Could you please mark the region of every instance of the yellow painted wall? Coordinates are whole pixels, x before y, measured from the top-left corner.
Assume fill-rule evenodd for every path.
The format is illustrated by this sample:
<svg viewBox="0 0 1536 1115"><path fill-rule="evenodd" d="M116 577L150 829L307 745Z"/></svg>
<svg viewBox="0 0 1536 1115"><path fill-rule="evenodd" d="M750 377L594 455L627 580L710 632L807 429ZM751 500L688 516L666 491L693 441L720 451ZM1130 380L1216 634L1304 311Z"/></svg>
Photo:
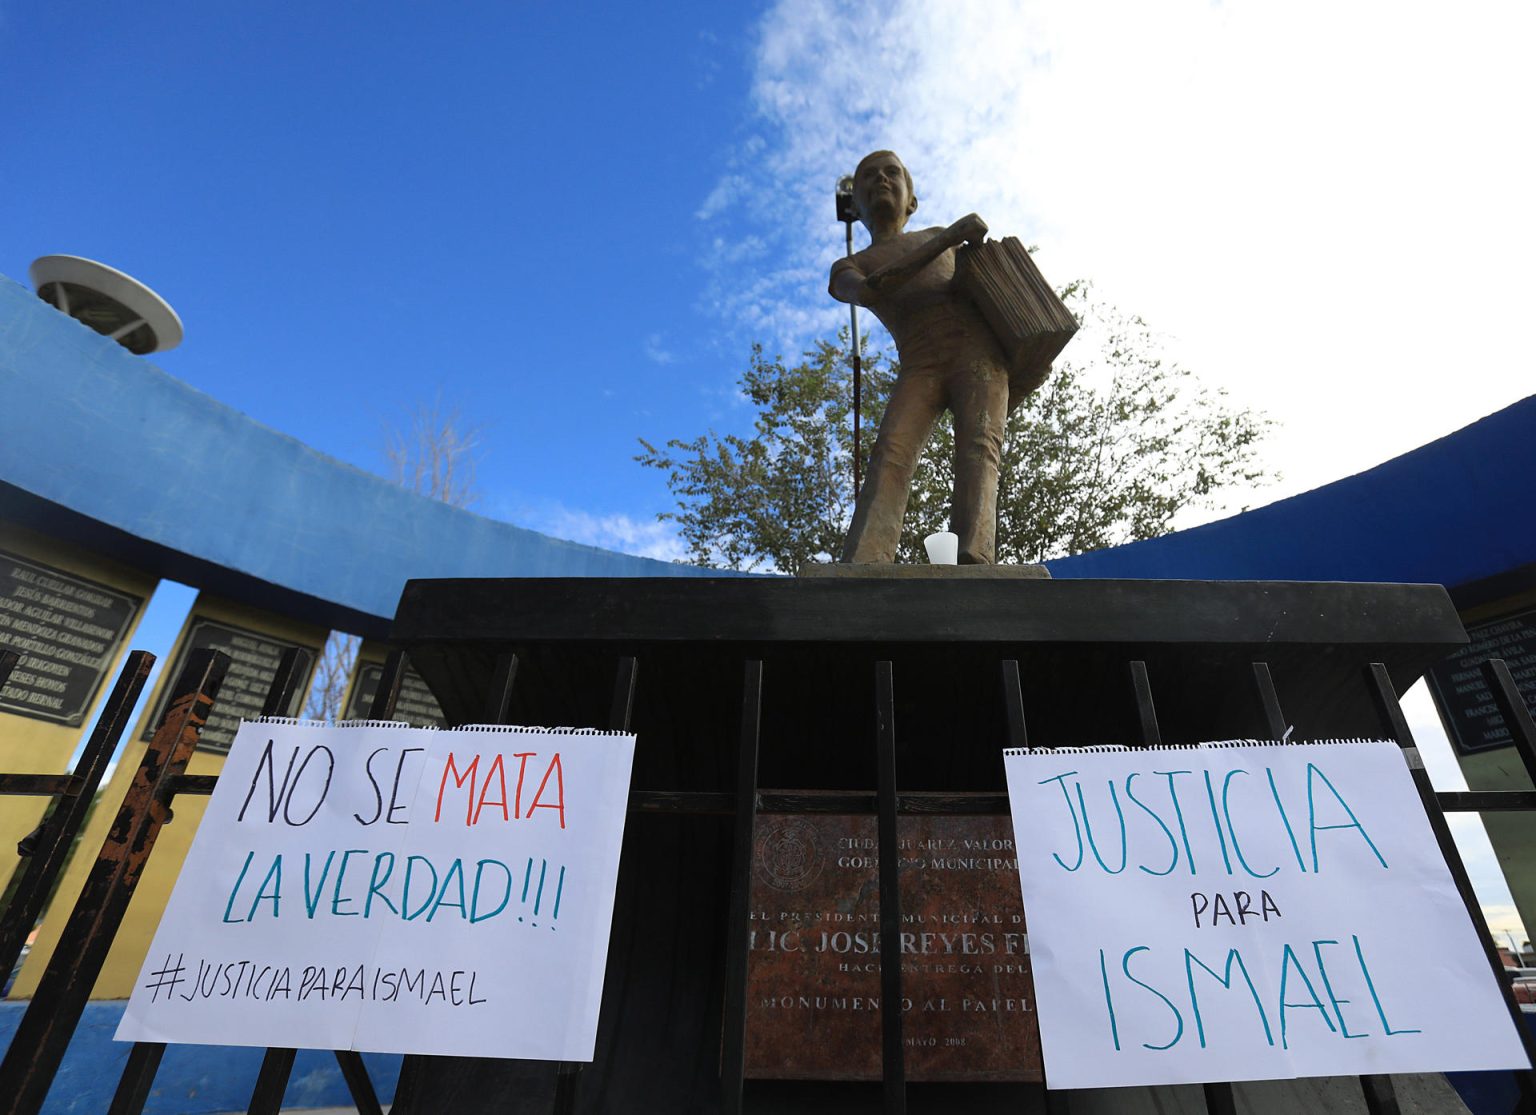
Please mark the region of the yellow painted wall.
<svg viewBox="0 0 1536 1115"><path fill-rule="evenodd" d="M87 826L78 854L69 864L57 898L45 918L36 943L16 982L13 997L28 997L35 988L92 863L146 748L143 739L155 716L192 631L200 620L214 621L306 647L317 659L327 631L213 597L205 593L198 597L145 712L121 758L100 807ZM179 796L173 804L173 821L162 829L92 996L99 999L127 998L138 975L169 894L204 811L206 797ZM244 686L247 696L264 695L267 685L238 659L220 694L220 705L234 691ZM199 749L188 766L188 774L217 774L223 767L224 755Z"/></svg>
<svg viewBox="0 0 1536 1115"><path fill-rule="evenodd" d="M0 771L19 773L60 773L66 771L73 750L92 728L106 698L115 683L148 600L157 584L157 578L107 558L0 520L0 550L30 562L84 578L139 598L139 602L117 647L110 652L108 667L79 727L0 711ZM20 862L14 851L17 841L35 828L47 806L48 798L0 796L0 893L6 888ZM25 653L17 671L28 669ZM0 631L0 647L6 644L6 631Z"/></svg>

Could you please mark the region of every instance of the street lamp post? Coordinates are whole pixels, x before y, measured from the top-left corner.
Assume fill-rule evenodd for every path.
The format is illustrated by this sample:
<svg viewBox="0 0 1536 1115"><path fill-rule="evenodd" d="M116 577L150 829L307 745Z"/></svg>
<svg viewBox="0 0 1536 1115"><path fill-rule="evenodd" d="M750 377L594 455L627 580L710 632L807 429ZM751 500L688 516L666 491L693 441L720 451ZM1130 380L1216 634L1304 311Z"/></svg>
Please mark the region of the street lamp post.
<svg viewBox="0 0 1536 1115"><path fill-rule="evenodd" d="M854 492L856 498L861 484L860 438L861 408L861 342L858 328L856 303L849 302L851 334L853 375L853 446L852 455ZM853 253L853 224L858 218L853 199L853 175L844 175L836 183L835 194L837 219L845 224L846 254L851 257Z"/></svg>

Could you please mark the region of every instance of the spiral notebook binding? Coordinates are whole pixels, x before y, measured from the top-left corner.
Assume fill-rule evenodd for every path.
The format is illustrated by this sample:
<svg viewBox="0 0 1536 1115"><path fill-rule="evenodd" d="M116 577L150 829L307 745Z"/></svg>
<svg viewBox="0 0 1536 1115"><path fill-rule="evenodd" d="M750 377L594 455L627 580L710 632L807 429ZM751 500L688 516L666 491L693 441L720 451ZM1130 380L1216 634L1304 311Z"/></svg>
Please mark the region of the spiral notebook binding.
<svg viewBox="0 0 1536 1115"><path fill-rule="evenodd" d="M409 722L402 720L378 720L372 719L340 720L312 719L276 716L265 716L242 721L245 723L266 724L302 728L411 728ZM439 730L434 726L428 726L422 730Z"/></svg>
<svg viewBox="0 0 1536 1115"><path fill-rule="evenodd" d="M1284 746L1333 746L1372 743L1391 743L1392 741L1359 737L1350 738L1334 738L1307 740L1288 739L1284 740L1262 739L1203 742L1194 746L1209 749L1267 746L1271 747Z"/></svg>
<svg viewBox="0 0 1536 1115"><path fill-rule="evenodd" d="M273 725L300 728L326 728L340 726L404 727L409 725L404 721L338 721L273 715L248 718L242 718L242 723Z"/></svg>
<svg viewBox="0 0 1536 1115"><path fill-rule="evenodd" d="M541 726L526 726L499 724L472 724L461 726L455 730L468 732L501 733L525 733L551 735L596 736L631 736L633 732L586 727L560 726L547 727Z"/></svg>
<svg viewBox="0 0 1536 1115"><path fill-rule="evenodd" d="M450 730L485 733L517 733L578 736L629 736L631 732L586 727L564 726L526 726L495 724L472 724L453 729L442 729L434 725L427 725L413 730L430 731ZM334 721L277 716L265 716L243 721L247 723L278 725L303 728L392 728L411 729L409 722L402 720L359 719Z"/></svg>
<svg viewBox="0 0 1536 1115"><path fill-rule="evenodd" d="M1004 756L1061 755L1147 751L1178 751L1211 750L1262 747L1331 746L1377 743L1386 743L1397 746L1393 741L1355 737L1312 740L1293 740L1285 741L1250 739L1202 742L1188 745L1173 745L1165 744L1143 747L1132 747L1124 745L1096 745L1077 747L1060 747L1004 748Z"/></svg>

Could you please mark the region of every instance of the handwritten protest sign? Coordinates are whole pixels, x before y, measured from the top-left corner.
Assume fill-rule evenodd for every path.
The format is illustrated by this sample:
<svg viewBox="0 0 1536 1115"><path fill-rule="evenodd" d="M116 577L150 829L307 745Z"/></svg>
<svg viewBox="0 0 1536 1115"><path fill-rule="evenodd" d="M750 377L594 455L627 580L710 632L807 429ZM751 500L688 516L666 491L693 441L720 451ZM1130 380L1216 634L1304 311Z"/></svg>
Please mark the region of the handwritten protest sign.
<svg viewBox="0 0 1536 1115"><path fill-rule="evenodd" d="M116 1037L122 1039L582 1061L592 1057L634 746L633 736L531 729L418 730L396 725L251 722L242 724L162 919Z"/></svg>
<svg viewBox="0 0 1536 1115"><path fill-rule="evenodd" d="M1321 1075L1525 1067L1527 1060L1487 961L1438 849L1400 751L1390 742L1356 742L1327 745L1223 745L1184 749L1009 751L1006 764L1047 1078L1057 1088L1280 1078Z"/></svg>

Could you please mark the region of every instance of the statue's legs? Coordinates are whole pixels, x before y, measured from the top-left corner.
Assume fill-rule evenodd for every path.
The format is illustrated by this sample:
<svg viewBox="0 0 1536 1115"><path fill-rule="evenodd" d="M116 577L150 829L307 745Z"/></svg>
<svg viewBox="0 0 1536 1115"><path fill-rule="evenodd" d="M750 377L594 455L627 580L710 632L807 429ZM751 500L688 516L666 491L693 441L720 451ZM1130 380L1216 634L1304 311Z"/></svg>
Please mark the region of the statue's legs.
<svg viewBox="0 0 1536 1115"><path fill-rule="evenodd" d="M996 509L1001 449L1008 412L1009 377L1000 363L988 357L971 359L951 377L948 401L955 420L954 499L951 508L951 529L957 536L960 564L990 564L995 561Z"/></svg>
<svg viewBox="0 0 1536 1115"><path fill-rule="evenodd" d="M894 562L909 493L911 478L937 416L944 404L944 384L937 368L904 364L888 401L871 457L867 465L841 561L855 563ZM994 500L996 465L993 469Z"/></svg>

